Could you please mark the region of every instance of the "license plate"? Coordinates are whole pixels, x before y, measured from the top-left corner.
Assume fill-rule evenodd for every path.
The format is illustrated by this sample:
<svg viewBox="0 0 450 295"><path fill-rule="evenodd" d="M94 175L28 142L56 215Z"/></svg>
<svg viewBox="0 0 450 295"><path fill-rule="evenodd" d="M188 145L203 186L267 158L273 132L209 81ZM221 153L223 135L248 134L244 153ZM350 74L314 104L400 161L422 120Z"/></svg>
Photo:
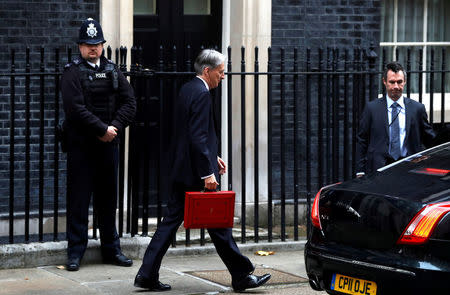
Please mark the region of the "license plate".
<svg viewBox="0 0 450 295"><path fill-rule="evenodd" d="M331 284L331 289L337 291L342 292L348 294L356 295L357 294L361 295L362 294L366 294L375 295L377 290L377 284L374 282L357 278L346 276L339 274L333 274Z"/></svg>

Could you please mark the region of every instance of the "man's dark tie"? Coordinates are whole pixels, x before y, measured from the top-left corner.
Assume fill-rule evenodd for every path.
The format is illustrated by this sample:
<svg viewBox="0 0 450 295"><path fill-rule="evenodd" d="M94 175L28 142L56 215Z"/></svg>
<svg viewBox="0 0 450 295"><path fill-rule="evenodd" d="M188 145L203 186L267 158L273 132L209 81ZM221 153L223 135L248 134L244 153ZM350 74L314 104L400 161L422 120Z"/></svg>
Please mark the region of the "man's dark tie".
<svg viewBox="0 0 450 295"><path fill-rule="evenodd" d="M94 69L96 70L94 71L98 71L98 67L99 69L98 65L95 65Z"/></svg>
<svg viewBox="0 0 450 295"><path fill-rule="evenodd" d="M395 101L391 106L392 110L391 114L390 135L390 154L393 159L396 160L401 157L400 142L400 132L399 121L398 117L400 110L400 106Z"/></svg>

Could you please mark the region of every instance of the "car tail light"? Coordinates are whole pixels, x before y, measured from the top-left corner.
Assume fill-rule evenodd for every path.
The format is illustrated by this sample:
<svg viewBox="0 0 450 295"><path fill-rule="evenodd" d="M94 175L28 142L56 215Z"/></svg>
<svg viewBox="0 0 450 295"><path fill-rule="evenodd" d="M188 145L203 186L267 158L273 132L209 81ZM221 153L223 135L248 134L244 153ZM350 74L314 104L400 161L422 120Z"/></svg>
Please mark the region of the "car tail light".
<svg viewBox="0 0 450 295"><path fill-rule="evenodd" d="M339 183L332 184L321 188L316 195L314 201L313 206L311 212L311 221L313 225L314 226L320 229L321 229L320 219L319 212L319 201L321 193L323 190L330 187L338 184L342 182L337 182Z"/></svg>
<svg viewBox="0 0 450 295"><path fill-rule="evenodd" d="M434 229L443 216L450 211L450 202L441 202L443 203L431 204L427 205L420 211L416 215L408 225L406 229L396 244L409 244L414 245L426 243L431 235Z"/></svg>
<svg viewBox="0 0 450 295"><path fill-rule="evenodd" d="M421 168L417 169L411 170L411 172L419 174L423 174L428 175L441 177L445 176L450 173L450 170L445 169L429 168Z"/></svg>
<svg viewBox="0 0 450 295"><path fill-rule="evenodd" d="M321 229L319 214L319 201L321 192L323 188L319 190L315 197L311 213L311 221L313 225L314 226L320 229Z"/></svg>

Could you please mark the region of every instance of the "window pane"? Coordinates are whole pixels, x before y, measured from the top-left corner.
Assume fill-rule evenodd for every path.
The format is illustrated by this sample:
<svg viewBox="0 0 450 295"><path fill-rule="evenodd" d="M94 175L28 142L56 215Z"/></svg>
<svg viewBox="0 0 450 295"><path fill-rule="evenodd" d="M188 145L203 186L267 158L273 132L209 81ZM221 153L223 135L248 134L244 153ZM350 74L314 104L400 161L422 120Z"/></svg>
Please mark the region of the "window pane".
<svg viewBox="0 0 450 295"><path fill-rule="evenodd" d="M432 41L441 42L450 41L450 22L448 22L448 18L450 13L450 1L446 0L429 0L428 9L428 28L427 35L428 41Z"/></svg>
<svg viewBox="0 0 450 295"><path fill-rule="evenodd" d="M418 71L422 71L422 68L419 67L420 63L420 55L419 51L423 48L420 46L415 47L410 47L410 56L408 61L408 47L398 47L398 61L404 68L407 73L407 78L410 77L407 80L407 84L404 89L403 93L407 96L407 87L410 87L410 93L418 93L419 89L419 75ZM408 68L409 65L409 70Z"/></svg>
<svg viewBox="0 0 450 295"><path fill-rule="evenodd" d="M392 0L386 0L382 2L381 15L382 19L381 26L381 42L393 42L393 32L394 26L393 28L394 20L394 1Z"/></svg>
<svg viewBox="0 0 450 295"><path fill-rule="evenodd" d="M431 60L431 48L434 49L434 56L433 63L434 68L433 73L434 71L433 88L434 93L441 92L442 87L442 73L440 72L442 68L443 58L443 54L442 50L445 49L445 70L448 70L450 62L450 46L446 47L436 46L437 47L432 47L427 50L427 70L430 70ZM445 75L445 79L444 84L445 92L450 92L450 73L446 72ZM430 74L427 74L427 92L430 92ZM439 71L439 73L435 72Z"/></svg>
<svg viewBox="0 0 450 295"><path fill-rule="evenodd" d="M134 0L134 15L155 15L156 13L156 0Z"/></svg>
<svg viewBox="0 0 450 295"><path fill-rule="evenodd" d="M402 42L418 42L423 41L423 28L424 6L424 0L398 0L398 20L397 41Z"/></svg>
<svg viewBox="0 0 450 295"><path fill-rule="evenodd" d="M184 14L187 15L210 15L210 0L184 0Z"/></svg>

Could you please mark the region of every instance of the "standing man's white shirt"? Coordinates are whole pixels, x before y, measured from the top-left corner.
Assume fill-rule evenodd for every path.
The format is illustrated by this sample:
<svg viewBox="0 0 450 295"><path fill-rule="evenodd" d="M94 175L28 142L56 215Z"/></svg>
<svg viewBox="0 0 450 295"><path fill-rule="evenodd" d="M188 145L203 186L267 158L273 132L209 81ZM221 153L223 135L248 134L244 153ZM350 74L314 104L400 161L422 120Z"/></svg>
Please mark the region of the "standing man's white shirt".
<svg viewBox="0 0 450 295"><path fill-rule="evenodd" d="M100 65L100 60L99 58L95 64L91 62L86 60L87 63L94 68L96 68L96 65L99 69Z"/></svg>
<svg viewBox="0 0 450 295"><path fill-rule="evenodd" d="M397 102L400 107L400 110L397 118L399 121L400 146L401 156L404 157L407 155L407 150L405 145L404 144L405 139L406 135L406 112L404 100L404 96L403 95L395 102ZM389 125L391 125L394 118L392 118L392 110L391 106L395 101L393 101L387 94L386 96L387 103L388 119Z"/></svg>

